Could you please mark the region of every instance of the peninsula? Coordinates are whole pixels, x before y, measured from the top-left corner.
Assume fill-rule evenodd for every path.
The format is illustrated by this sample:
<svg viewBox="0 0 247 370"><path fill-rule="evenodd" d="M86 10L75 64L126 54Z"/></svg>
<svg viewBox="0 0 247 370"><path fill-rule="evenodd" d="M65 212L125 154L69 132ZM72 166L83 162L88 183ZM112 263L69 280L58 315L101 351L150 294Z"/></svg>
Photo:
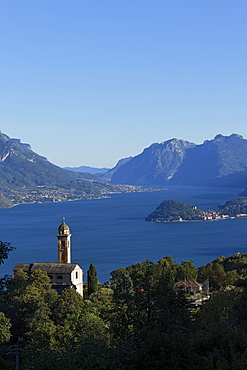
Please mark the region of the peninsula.
<svg viewBox="0 0 247 370"><path fill-rule="evenodd" d="M227 202L218 206L218 210L202 210L193 205L189 205L185 203L172 200L165 200L149 215L145 219L146 221L159 222L172 222L195 221L203 221L220 220L230 218L234 218L247 217L247 197L241 196L241 197L227 201Z"/></svg>

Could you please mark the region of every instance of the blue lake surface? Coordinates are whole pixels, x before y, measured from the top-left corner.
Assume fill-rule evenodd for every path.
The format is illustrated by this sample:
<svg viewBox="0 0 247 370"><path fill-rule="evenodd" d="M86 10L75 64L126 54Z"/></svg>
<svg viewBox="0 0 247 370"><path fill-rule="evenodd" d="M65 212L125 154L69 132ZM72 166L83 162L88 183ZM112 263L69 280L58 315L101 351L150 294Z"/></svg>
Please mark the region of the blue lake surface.
<svg viewBox="0 0 247 370"><path fill-rule="evenodd" d="M176 263L186 260L193 260L196 266L200 266L220 256L229 256L237 252L247 253L247 219L233 219L218 221L175 223L149 223L144 220L163 200L168 199L180 201L206 209L216 209L219 204L236 197L244 189L197 187L188 187L170 186L167 190L138 193L112 194L110 198L59 203L27 204L0 211L0 240L10 242L12 246L16 247L16 251L10 253L8 260L0 268L0 275L11 274L16 263L51 262L57 262L57 230L64 216L72 234L72 262L78 262L83 269L86 281L86 273L91 262L95 264L99 279L102 283L110 278L110 272L119 267L126 267L146 259L155 262L167 255L171 255Z"/></svg>

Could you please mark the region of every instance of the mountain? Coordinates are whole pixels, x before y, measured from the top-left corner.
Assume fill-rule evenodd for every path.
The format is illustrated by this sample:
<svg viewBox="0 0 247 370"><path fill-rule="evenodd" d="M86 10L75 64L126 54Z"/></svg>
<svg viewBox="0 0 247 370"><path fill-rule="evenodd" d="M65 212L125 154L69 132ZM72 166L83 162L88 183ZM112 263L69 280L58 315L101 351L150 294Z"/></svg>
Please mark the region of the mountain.
<svg viewBox="0 0 247 370"><path fill-rule="evenodd" d="M87 166L81 166L79 167L66 167L63 169L74 171L74 172L78 172L94 174L102 173L102 174L111 169L107 168L98 168Z"/></svg>
<svg viewBox="0 0 247 370"><path fill-rule="evenodd" d="M111 179L113 175L121 166L129 161L132 157L126 157L128 158L123 158L118 161L115 167L111 168L113 169L107 168L97 168L88 166L72 167L66 167L63 169L70 170L75 172L79 172L84 174L84 177L86 177L86 173L89 174L93 174L98 176L98 180L100 178L107 182L111 181Z"/></svg>
<svg viewBox="0 0 247 370"><path fill-rule="evenodd" d="M104 173L98 174L98 176L106 181L111 181L113 175L118 169L129 161L132 157L126 157L128 158L124 158L120 159L117 163L116 166Z"/></svg>
<svg viewBox="0 0 247 370"><path fill-rule="evenodd" d="M195 185L239 187L245 187L247 183L247 141L242 136L235 134L228 136L218 135L212 140L206 140L203 144L194 146L193 150L188 150L185 158L179 170L174 177L173 180L174 184Z"/></svg>
<svg viewBox="0 0 247 370"><path fill-rule="evenodd" d="M159 144L153 144L147 148L140 154L134 157L116 171L112 177L112 183L126 184L151 185L164 185L168 184L177 185L198 185L211 186L246 187L247 181L247 141L241 135L233 134L229 136L224 136L219 134L212 140L206 140L203 144L197 145L187 141L176 139L169 140Z"/></svg>
<svg viewBox="0 0 247 370"><path fill-rule="evenodd" d="M57 201L90 198L101 197L103 192L114 191L115 188L90 174L87 179L82 174L62 169L49 162L46 158L39 155L32 151L31 146L23 143L18 139L13 139L0 132L0 208L4 208L12 206L19 203L31 202Z"/></svg>
<svg viewBox="0 0 247 370"><path fill-rule="evenodd" d="M187 149L195 147L197 145L187 141L175 139L172 139L160 144L156 143L147 148L140 154L132 158L126 163L116 170L112 177L112 182L115 183L126 184L124 183L143 185L143 184L154 185L166 184L174 175L182 163L186 154Z"/></svg>

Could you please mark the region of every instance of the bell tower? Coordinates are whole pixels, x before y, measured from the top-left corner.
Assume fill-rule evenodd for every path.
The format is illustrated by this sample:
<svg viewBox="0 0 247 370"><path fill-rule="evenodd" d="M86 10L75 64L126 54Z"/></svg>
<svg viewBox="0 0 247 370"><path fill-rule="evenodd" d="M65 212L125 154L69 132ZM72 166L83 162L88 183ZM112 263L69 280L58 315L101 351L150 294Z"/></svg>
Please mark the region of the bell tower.
<svg viewBox="0 0 247 370"><path fill-rule="evenodd" d="M59 226L58 231L57 237L58 239L58 263L71 263L71 253L70 238L71 236L69 226L65 223L65 219L63 218L62 224Z"/></svg>

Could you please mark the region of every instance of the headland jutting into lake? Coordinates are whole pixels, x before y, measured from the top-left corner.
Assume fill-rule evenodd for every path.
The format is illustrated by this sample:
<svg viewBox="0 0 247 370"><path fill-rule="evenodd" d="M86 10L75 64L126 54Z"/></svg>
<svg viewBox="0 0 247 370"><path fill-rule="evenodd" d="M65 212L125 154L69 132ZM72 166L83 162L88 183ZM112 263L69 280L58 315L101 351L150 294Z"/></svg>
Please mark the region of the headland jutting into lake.
<svg viewBox="0 0 247 370"><path fill-rule="evenodd" d="M195 206L189 205L182 202L171 200L165 200L157 207L155 211L145 218L146 221L157 222L180 222L199 221L203 221L224 220L230 218L238 218L247 217L247 197L240 197L235 199L230 200L218 206L218 210L210 210L206 211L199 208Z"/></svg>

